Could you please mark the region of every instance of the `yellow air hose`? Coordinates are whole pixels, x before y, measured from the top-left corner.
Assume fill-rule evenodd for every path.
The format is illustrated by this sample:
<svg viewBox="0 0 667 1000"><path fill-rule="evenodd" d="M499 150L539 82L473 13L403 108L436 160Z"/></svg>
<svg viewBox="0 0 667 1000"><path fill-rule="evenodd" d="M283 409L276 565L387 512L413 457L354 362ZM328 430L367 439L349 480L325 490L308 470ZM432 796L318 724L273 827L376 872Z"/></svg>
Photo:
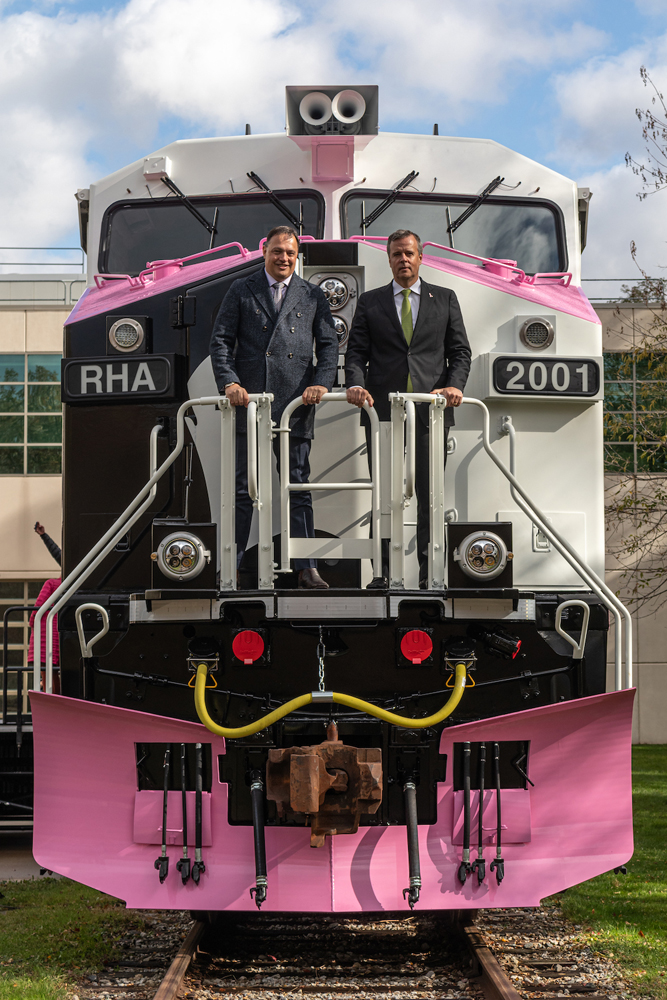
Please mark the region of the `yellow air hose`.
<svg viewBox="0 0 667 1000"><path fill-rule="evenodd" d="M467 671L465 663L457 663L455 667L455 677L452 693L443 707L436 713L425 718L416 719L400 716L353 696L332 692L333 702L355 709L394 725L412 729L417 728L428 728L441 722L453 712L461 700L466 685ZM234 728L220 726L212 720L207 710L205 693L208 668L204 662L197 665L195 687L195 707L200 720L208 730L217 735L227 738L241 738L249 736L266 728L292 712L312 702L312 694L308 693L292 700L260 719L246 726Z"/></svg>

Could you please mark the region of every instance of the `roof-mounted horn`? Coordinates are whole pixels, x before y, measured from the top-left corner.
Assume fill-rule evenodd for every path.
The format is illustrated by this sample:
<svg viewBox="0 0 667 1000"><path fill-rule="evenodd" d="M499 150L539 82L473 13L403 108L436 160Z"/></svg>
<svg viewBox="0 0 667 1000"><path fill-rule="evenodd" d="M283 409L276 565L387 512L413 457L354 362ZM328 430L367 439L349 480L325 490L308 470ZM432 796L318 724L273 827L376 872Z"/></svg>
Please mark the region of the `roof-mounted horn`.
<svg viewBox="0 0 667 1000"><path fill-rule="evenodd" d="M353 87L303 87L295 86L286 88L286 105L287 133L292 136L306 135L331 136L376 135L378 130L378 87L374 85Z"/></svg>

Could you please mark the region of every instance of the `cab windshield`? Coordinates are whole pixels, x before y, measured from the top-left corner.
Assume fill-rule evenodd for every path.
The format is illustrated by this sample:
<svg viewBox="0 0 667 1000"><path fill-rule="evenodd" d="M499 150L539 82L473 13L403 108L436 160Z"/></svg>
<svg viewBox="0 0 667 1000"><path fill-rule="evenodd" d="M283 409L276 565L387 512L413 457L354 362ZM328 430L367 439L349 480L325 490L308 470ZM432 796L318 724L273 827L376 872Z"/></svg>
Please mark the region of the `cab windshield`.
<svg viewBox="0 0 667 1000"><path fill-rule="evenodd" d="M98 268L101 273L138 274L150 261L183 257L232 242L237 242L251 250L257 249L261 240L273 226L290 224L287 218L265 193L199 198L193 197L188 200L216 230L212 244L210 233L177 196L158 199L146 199L118 202L108 208L103 220ZM322 238L324 226L324 200L318 191L276 191L275 194L297 219L303 217L303 234Z"/></svg>
<svg viewBox="0 0 667 1000"><path fill-rule="evenodd" d="M480 256L515 260L526 273L563 271L567 266L561 210L554 203L489 197L451 235L447 230L475 199L432 195L399 194L394 202L371 224L366 226L366 235L386 236L399 229L412 229L425 241L430 241ZM386 198L389 192L355 192L345 198L342 207L342 223L347 236L362 235L362 219L368 217ZM461 260L465 258L428 246L425 253Z"/></svg>

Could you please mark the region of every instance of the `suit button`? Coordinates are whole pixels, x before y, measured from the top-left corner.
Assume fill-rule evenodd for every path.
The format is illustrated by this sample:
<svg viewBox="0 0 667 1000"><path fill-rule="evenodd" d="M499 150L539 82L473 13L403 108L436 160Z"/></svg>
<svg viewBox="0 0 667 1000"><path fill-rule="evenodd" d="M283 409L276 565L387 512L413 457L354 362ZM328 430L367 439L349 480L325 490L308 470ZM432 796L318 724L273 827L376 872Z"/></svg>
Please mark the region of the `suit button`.
<svg viewBox="0 0 667 1000"><path fill-rule="evenodd" d="M289 353L287 357L291 359L293 357L293 353Z"/></svg>
<svg viewBox="0 0 667 1000"><path fill-rule="evenodd" d="M261 310L260 312L260 309L256 309L256 313L259 314L260 314Z"/></svg>
<svg viewBox="0 0 667 1000"><path fill-rule="evenodd" d="M267 330L267 326L266 325L263 327L263 331L266 331Z"/></svg>
<svg viewBox="0 0 667 1000"><path fill-rule="evenodd" d="M303 313L298 312L297 314L297 318L301 318L302 314Z"/></svg>
<svg viewBox="0 0 667 1000"><path fill-rule="evenodd" d="M293 326L291 329L292 334L293 333L295 333L295 329Z"/></svg>
<svg viewBox="0 0 667 1000"><path fill-rule="evenodd" d="M266 353L267 358L268 357L270 357L272 352L268 351Z"/></svg>

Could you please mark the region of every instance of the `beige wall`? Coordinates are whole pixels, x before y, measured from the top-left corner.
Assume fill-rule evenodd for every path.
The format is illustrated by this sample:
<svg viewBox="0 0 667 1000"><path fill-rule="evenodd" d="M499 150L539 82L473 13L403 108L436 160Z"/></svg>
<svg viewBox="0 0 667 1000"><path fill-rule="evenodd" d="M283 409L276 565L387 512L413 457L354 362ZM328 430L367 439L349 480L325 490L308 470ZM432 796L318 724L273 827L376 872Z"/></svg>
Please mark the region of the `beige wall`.
<svg viewBox="0 0 667 1000"><path fill-rule="evenodd" d="M19 580L42 579L58 575L59 569L33 528L35 522L40 521L54 540L60 545L62 521L61 476L0 476L0 580ZM0 308L0 353L27 352L62 352L63 325L71 307L40 307Z"/></svg>
<svg viewBox="0 0 667 1000"><path fill-rule="evenodd" d="M9 580L43 579L59 575L59 568L33 528L36 521L40 521L54 540L60 545L62 521L61 476L0 476L0 579Z"/></svg>
<svg viewBox="0 0 667 1000"><path fill-rule="evenodd" d="M633 612L633 636L634 682L637 688L633 724L633 742L638 743L667 743L667 602L663 604L648 604ZM648 308L610 307L595 307L603 325L603 344L605 350L630 351L650 335L653 314ZM619 591L621 599L627 602L631 596L624 588L619 560L607 549L607 583L615 591ZM613 691L614 683L613 657L614 653L614 630L612 626L608 651L608 689ZM608 524L607 531L608 546L619 541L617 528ZM623 562L640 574L643 565L636 558L632 565L626 557ZM619 477L608 477L608 488L614 488ZM628 525L624 530L628 533L633 529Z"/></svg>

